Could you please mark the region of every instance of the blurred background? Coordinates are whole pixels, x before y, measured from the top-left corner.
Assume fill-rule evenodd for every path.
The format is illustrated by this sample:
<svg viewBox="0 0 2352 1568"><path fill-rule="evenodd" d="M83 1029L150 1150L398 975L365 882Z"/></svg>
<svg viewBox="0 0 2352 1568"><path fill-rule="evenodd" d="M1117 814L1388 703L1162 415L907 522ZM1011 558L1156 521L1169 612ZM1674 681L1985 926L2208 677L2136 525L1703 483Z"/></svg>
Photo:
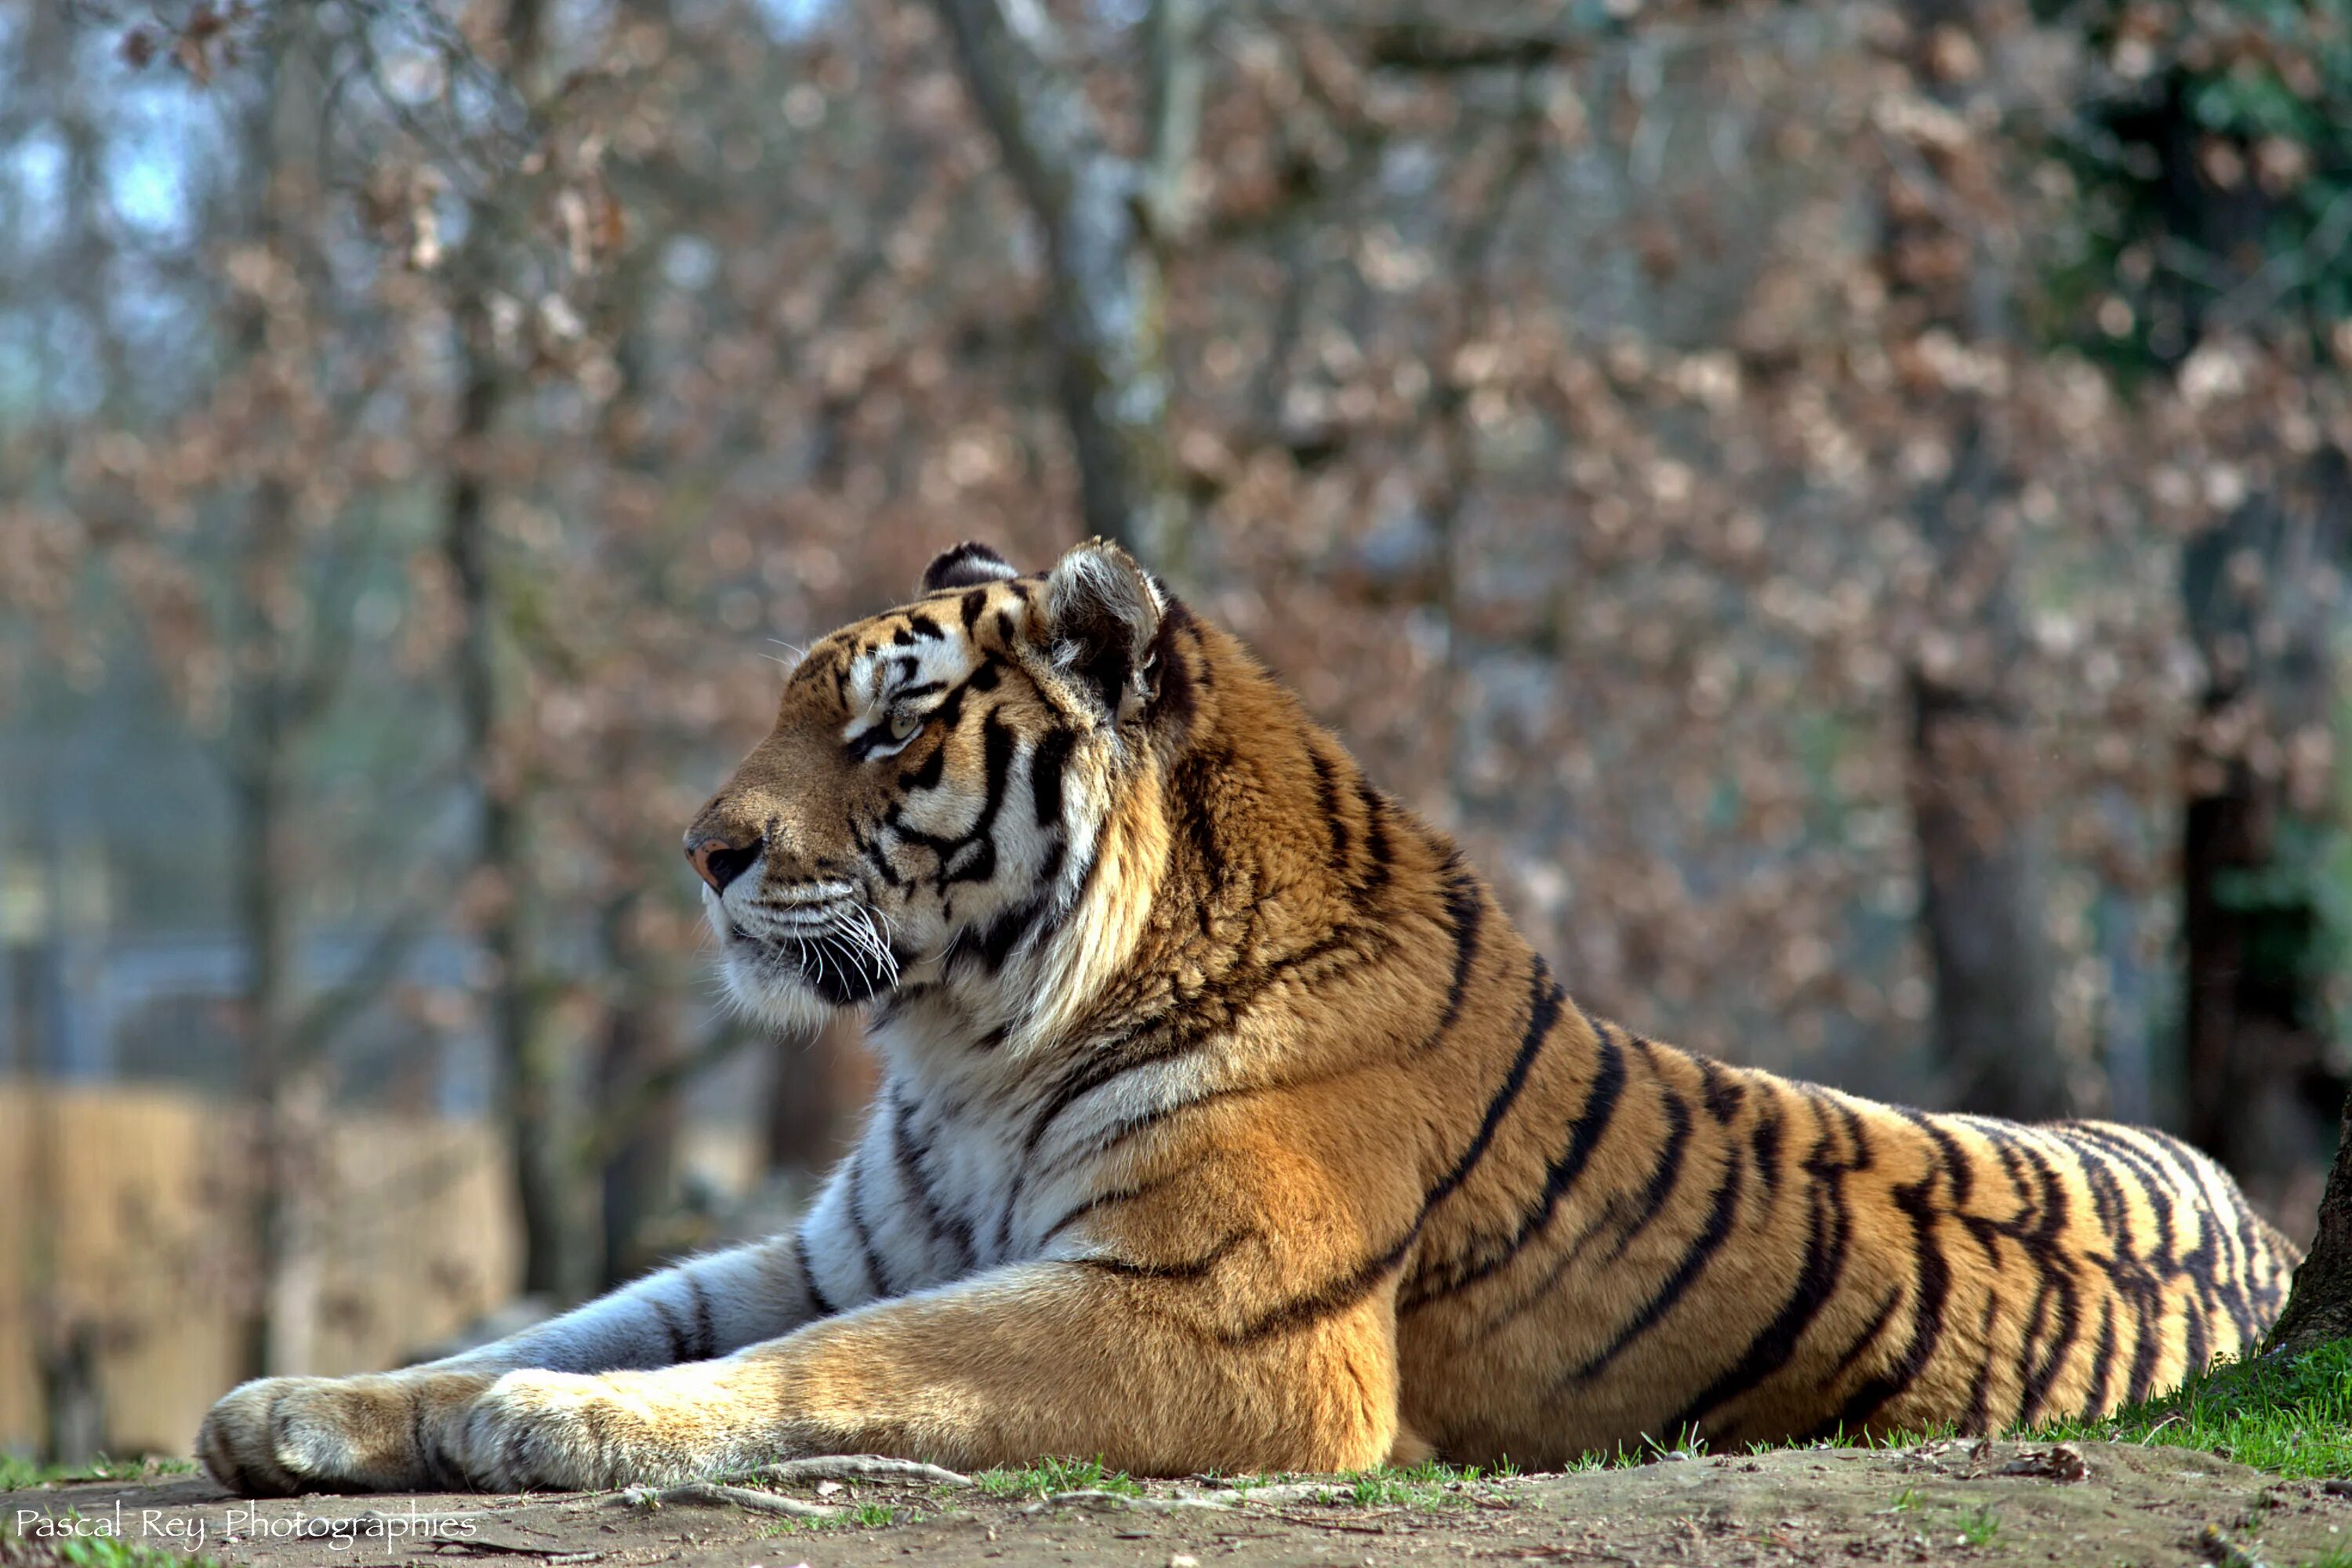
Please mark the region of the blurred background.
<svg viewBox="0 0 2352 1568"><path fill-rule="evenodd" d="M2352 548L2352 5L2346 0L0 0L0 1448L58 1458L185 1447L206 1404L247 1374L379 1367L476 1326L578 1299L682 1249L779 1225L854 1127L870 1076L853 1027L780 1040L720 1008L678 836L696 805L765 729L789 647L903 597L934 551L978 536L1033 567L1088 532L1114 534L1267 657L1401 799L1454 831L1585 1005L1678 1043L1927 1106L2153 1121L2217 1152L2289 1231L2306 1237L2352 1059L2352 842L2345 819L2344 569Z"/></svg>

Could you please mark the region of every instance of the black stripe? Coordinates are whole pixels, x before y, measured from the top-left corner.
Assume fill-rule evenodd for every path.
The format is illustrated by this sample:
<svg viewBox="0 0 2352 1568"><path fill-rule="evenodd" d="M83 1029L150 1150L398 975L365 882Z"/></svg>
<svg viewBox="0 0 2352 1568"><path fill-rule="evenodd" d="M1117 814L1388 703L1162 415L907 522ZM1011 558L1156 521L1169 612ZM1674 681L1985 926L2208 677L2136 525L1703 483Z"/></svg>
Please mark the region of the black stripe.
<svg viewBox="0 0 2352 1568"><path fill-rule="evenodd" d="M937 787L943 776L948 747L944 734L932 748L921 764L912 771L902 771L898 776L900 789L910 791L928 791Z"/></svg>
<svg viewBox="0 0 2352 1568"><path fill-rule="evenodd" d="M1738 1144L1727 1145L1724 1171L1715 1193L1706 1225L1665 1283L1601 1350L1556 1382L1556 1388L1563 1391L1571 1384L1592 1380L1647 1331L1654 1327L1679 1301L1728 1237L1741 1197L1746 1161Z"/></svg>
<svg viewBox="0 0 2352 1568"><path fill-rule="evenodd" d="M1499 1247L1465 1264L1457 1260L1434 1285L1419 1285L1400 1310L1412 1311L1472 1286L1508 1266L1531 1241L1549 1227L1561 1197L1578 1180L1612 1122L1626 1080L1624 1054L1605 1029L1601 1034L1598 1064L1582 1107L1569 1127L1568 1138L1559 1153L1548 1163L1544 1182L1533 1206L1523 1214L1513 1235Z"/></svg>
<svg viewBox="0 0 2352 1568"><path fill-rule="evenodd" d="M1894 1311L1904 1297L1904 1289L1899 1285L1889 1289L1864 1330L1841 1355L1827 1376L1821 1380L1825 1389L1831 1386L1858 1362L1891 1321Z"/></svg>
<svg viewBox="0 0 2352 1568"><path fill-rule="evenodd" d="M1796 1284L1771 1321L1753 1336L1741 1356L1666 1424L1666 1430L1678 1434L1694 1428L1717 1407L1746 1393L1787 1364L1800 1340L1842 1284L1850 1240L1850 1218L1843 1178L1869 1167L1870 1152L1862 1127L1851 1110L1820 1096L1807 1096L1816 1121L1816 1139L1801 1167L1809 1177L1807 1247ZM1837 1111L1848 1151L1841 1157L1830 1122L1831 1112Z"/></svg>
<svg viewBox="0 0 2352 1568"><path fill-rule="evenodd" d="M2161 1315L2163 1289L2155 1270L2138 1259L2123 1183L2110 1161L2114 1156L2078 1123L2058 1130L2068 1138L2076 1164L2093 1193L2094 1205L2110 1242L2111 1255L2107 1259L2091 1259L2105 1274L2108 1290L2102 1302L2105 1321L2102 1335L2105 1345L2095 1374L2099 1404L2104 1404L2113 1369L2107 1364L2114 1352L2114 1301L2120 1297L2134 1323L2149 1321ZM2136 1363L2147 1337L2143 1331L2134 1332ZM2098 1414L2095 1405L2083 1414Z"/></svg>
<svg viewBox="0 0 2352 1568"><path fill-rule="evenodd" d="M1176 1178L1171 1174L1163 1174L1130 1188L1115 1189L1096 1194L1066 1212L1040 1234L1035 1245L1040 1249L1066 1228L1087 1216L1106 1208L1139 1200L1170 1184Z"/></svg>
<svg viewBox="0 0 2352 1568"><path fill-rule="evenodd" d="M1066 767L1075 742L1074 731L1055 727L1039 739L1033 752L1029 773L1037 824L1049 826L1061 823L1064 810L1063 790Z"/></svg>
<svg viewBox="0 0 2352 1568"><path fill-rule="evenodd" d="M1358 797L1366 814L1365 849L1370 867L1361 883L1355 889L1358 899L1367 899L1385 886L1390 877L1392 847L1386 826L1387 801L1359 770L1357 784Z"/></svg>
<svg viewBox="0 0 2352 1568"><path fill-rule="evenodd" d="M1002 911L982 928L974 948L960 948L957 952L971 952L979 958L987 973L993 974L1001 970L1013 950L1033 929L1047 909L1051 900L1040 896Z"/></svg>
<svg viewBox="0 0 2352 1568"><path fill-rule="evenodd" d="M1083 1266L1119 1277L1157 1280L1195 1280L1205 1277L1243 1242L1248 1233L1238 1231L1228 1235L1201 1257L1178 1263L1140 1263L1115 1258L1088 1258L1074 1260Z"/></svg>
<svg viewBox="0 0 2352 1568"><path fill-rule="evenodd" d="M1234 765L1231 752L1194 752L1179 764L1169 793L1175 798L1181 814L1181 835L1206 887L1196 910L1203 934L1208 933L1216 901L1227 880L1226 856L1206 803L1220 793L1218 779Z"/></svg>
<svg viewBox="0 0 2352 1568"><path fill-rule="evenodd" d="M687 1352L687 1342L679 1324L669 1308L656 1294L647 1299L667 1341L667 1360L664 1365L677 1365L691 1359Z"/></svg>
<svg viewBox="0 0 2352 1568"><path fill-rule="evenodd" d="M861 857L888 889L901 889L910 885L907 879L900 876L892 866L878 841L867 838L853 826L851 829L852 840Z"/></svg>
<svg viewBox="0 0 2352 1568"><path fill-rule="evenodd" d="M1005 794L1014 746L1014 733L1002 722L998 709L992 708L983 718L982 728L985 782L985 794L982 810L965 842L978 847L960 868L950 870L945 863L941 868L941 888L951 882L991 880L994 875L996 856L994 840L989 836Z"/></svg>
<svg viewBox="0 0 2352 1568"><path fill-rule="evenodd" d="M2134 1352L2124 1394L2126 1403L2142 1403L2153 1394L2162 1349L2161 1331L2166 1316L2164 1276L2176 1272L2177 1239L2169 1194L2164 1189L2161 1174L2142 1148L2110 1127L2095 1123L2075 1123L2068 1130L2083 1147L2114 1157L2139 1191L2158 1231L2155 1251L2138 1256L2135 1268L2117 1268L2110 1271L2116 1285L2136 1302Z"/></svg>
<svg viewBox="0 0 2352 1568"><path fill-rule="evenodd" d="M2070 1137L2073 1128L2062 1124L2050 1129L2053 1133L2069 1141L2070 1151L2091 1194L2094 1217L2113 1256L2128 1257L2132 1249L2128 1228L2127 1208L2121 1188L2103 1152L2084 1141Z"/></svg>
<svg viewBox="0 0 2352 1568"><path fill-rule="evenodd" d="M1904 1113L1925 1135L1928 1166L1917 1183L1897 1184L1892 1191L1893 1201L1911 1225L1913 1255L1916 1261L1911 1295L1914 1301L1911 1330L1906 1347L1888 1369L1867 1379L1848 1396L1838 1415L1808 1434L1810 1439L1861 1431L1886 1402L1908 1389L1931 1362L1940 1345L1952 1275L1937 1234L1939 1215L1956 1207L1966 1179L1965 1167L1955 1167L1960 1152L1943 1133L1913 1112ZM1939 1181L1952 1191L1948 1204L1938 1205L1934 1192Z"/></svg>
<svg viewBox="0 0 2352 1568"><path fill-rule="evenodd" d="M1075 1070L1064 1074L1043 1101L1024 1141L1022 1152L1024 1164L1037 1152L1054 1123L1084 1096L1117 1079L1186 1054L1185 1049L1163 1039L1125 1055L1109 1046L1081 1060Z"/></svg>
<svg viewBox="0 0 2352 1568"><path fill-rule="evenodd" d="M1668 1092L1663 1074L1659 1079L1661 1111L1667 1123L1667 1134L1639 1200L1641 1211L1637 1216L1621 1194L1611 1197L1570 1243L1557 1251L1543 1277L1512 1303L1480 1324L1475 1338L1490 1337L1538 1305L1583 1258L1586 1250L1605 1229L1622 1226L1616 1244L1601 1266L1615 1262L1645 1227L1662 1214L1667 1199L1676 1185L1692 1130L1688 1102ZM1595 1034L1606 1037L1619 1027L1601 1019L1592 1019ZM1647 1058L1652 1047L1639 1037L1628 1037Z"/></svg>
<svg viewBox="0 0 2352 1568"><path fill-rule="evenodd" d="M2040 1365L2031 1364L2032 1334L2029 1332L2020 1358L2021 1405L2013 1418L2017 1424L2030 1425L2040 1416L2057 1376L2081 1330L2081 1300L2071 1257L2060 1240L2068 1226L2071 1205L2065 1187L2042 1151L2028 1142L2023 1150L2041 1184L2041 1226L2031 1251L2042 1273L2035 1307L2036 1321L2042 1318L2043 1300L2050 1302L2054 1317L2052 1335Z"/></svg>
<svg viewBox="0 0 2352 1568"><path fill-rule="evenodd" d="M892 1151L902 1177L930 1236L955 1247L962 1268L970 1268L976 1259L974 1240L968 1222L943 1213L930 1190L920 1163L921 1151L910 1141L908 1125L908 1107L895 1087L890 1092Z"/></svg>
<svg viewBox="0 0 2352 1568"><path fill-rule="evenodd" d="M1307 747L1307 752L1314 775L1320 815L1328 826L1330 841L1330 860L1335 870L1344 879L1348 874L1350 832L1339 809L1339 800L1332 764L1310 741Z"/></svg>
<svg viewBox="0 0 2352 1568"><path fill-rule="evenodd" d="M2135 1346L2125 1391L2126 1404L2144 1403L2155 1391L2155 1380L2161 1351L2162 1318L2153 1310L2145 1309L2135 1315Z"/></svg>
<svg viewBox="0 0 2352 1568"><path fill-rule="evenodd" d="M2115 1299L2112 1295L2102 1297L2100 1307L2100 1328L2094 1350L2094 1381L2080 1408L2070 1413L2084 1418L2095 1418L2105 1415L2116 1350Z"/></svg>
<svg viewBox="0 0 2352 1568"><path fill-rule="evenodd" d="M1462 862L1457 850L1448 858L1445 880L1445 902L1455 945L1454 962L1439 1027L1430 1037L1432 1046L1458 1020L1479 947L1481 923L1484 910L1484 890L1475 875Z"/></svg>
<svg viewBox="0 0 2352 1568"><path fill-rule="evenodd" d="M875 1241L862 1211L862 1162L853 1155L849 1179L849 1187L845 1206L855 1236L861 1248L864 1267L869 1282L877 1295L887 1298L896 1294L887 1283Z"/></svg>
<svg viewBox="0 0 2352 1568"><path fill-rule="evenodd" d="M1990 1408L1991 1378L1996 1360L1992 1329L1998 1308L1998 1294L1989 1291L1981 1315L1978 1338L1983 1348L1983 1354L1971 1383L1971 1394L1969 1411L1959 1423L1959 1431L1967 1436L1990 1434Z"/></svg>
<svg viewBox="0 0 2352 1568"><path fill-rule="evenodd" d="M1603 1262L1612 1264L1624 1257L1633 1244L1663 1213L1677 1184L1695 1121L1687 1101L1673 1091L1663 1077L1659 1078L1663 1110L1667 1125L1666 1136L1630 1224L1623 1228Z"/></svg>
<svg viewBox="0 0 2352 1568"><path fill-rule="evenodd" d="M1025 1135L1021 1152L996 1228L995 1251L1000 1257L1009 1249L1012 1221L1027 1182L1030 1163L1054 1123L1085 1095L1120 1077L1187 1055L1191 1045L1164 1037L1147 1047L1122 1055L1113 1043L1081 1059L1075 1069L1063 1075L1045 1098Z"/></svg>
<svg viewBox="0 0 2352 1568"><path fill-rule="evenodd" d="M1099 1160L1129 1141L1157 1128L1180 1115L1232 1097L1257 1092L1255 1085L1210 1090L1187 1100L1138 1112L1117 1122L1081 1143L1075 1144L1038 1168L1041 1179L1050 1179L1086 1163Z"/></svg>
<svg viewBox="0 0 2352 1568"><path fill-rule="evenodd" d="M691 1296L695 1328L695 1339L692 1348L694 1361L707 1360L716 1354L718 1340L711 1309L705 1288L688 1270L684 1276L684 1281Z"/></svg>
<svg viewBox="0 0 2352 1568"><path fill-rule="evenodd" d="M1349 1274L1315 1291L1295 1298L1220 1337L1226 1345L1243 1344L1304 1327L1352 1307L1367 1297L1399 1266L1417 1237L1417 1226L1383 1254L1367 1260Z"/></svg>
<svg viewBox="0 0 2352 1568"><path fill-rule="evenodd" d="M1784 1129L1781 1114L1776 1104L1768 1100L1759 1110L1750 1134L1759 1200L1768 1205L1777 1197L1781 1168L1781 1139Z"/></svg>
<svg viewBox="0 0 2352 1568"><path fill-rule="evenodd" d="M1391 1247L1327 1286L1283 1303L1223 1337L1229 1343L1245 1342L1307 1324L1356 1304L1399 1265L1418 1238L1432 1211L1464 1183L1483 1158L1502 1120L1523 1089L1533 1063L1558 1019L1564 993L1551 981L1548 965L1538 955L1531 962L1529 1016L1522 1043L1502 1085L1491 1098L1478 1131L1456 1162L1425 1194L1419 1215Z"/></svg>
<svg viewBox="0 0 2352 1568"><path fill-rule="evenodd" d="M1691 1053L1702 1076L1702 1097L1707 1111L1719 1123L1728 1124L1744 1102L1745 1089L1725 1065L1710 1057Z"/></svg>
<svg viewBox="0 0 2352 1568"><path fill-rule="evenodd" d="M430 1384L421 1380L411 1384L411 1445L422 1461L429 1479L436 1489L453 1491L472 1489L462 1471L449 1462L430 1437L427 1422Z"/></svg>
<svg viewBox="0 0 2352 1568"><path fill-rule="evenodd" d="M920 612L910 612L908 616L908 625L919 637L932 640L944 638L946 634L940 625L929 616Z"/></svg>
<svg viewBox="0 0 2352 1568"><path fill-rule="evenodd" d="M979 616L985 607L988 595L984 588L974 588L963 594L959 602L961 620L968 636L974 633Z"/></svg>
<svg viewBox="0 0 2352 1568"><path fill-rule="evenodd" d="M839 1310L825 1295L817 1282L804 1231L795 1231L794 1237L796 1258L802 1270L803 1286L814 1314L820 1318L836 1315Z"/></svg>
<svg viewBox="0 0 2352 1568"><path fill-rule="evenodd" d="M1552 981L1547 963L1538 955L1530 964L1528 1018L1518 1050L1502 1085L1490 1099L1476 1135L1454 1165L1423 1198L1422 1218L1459 1186L1481 1160L1505 1116L1523 1089L1535 1059L1558 1020L1564 994Z"/></svg>

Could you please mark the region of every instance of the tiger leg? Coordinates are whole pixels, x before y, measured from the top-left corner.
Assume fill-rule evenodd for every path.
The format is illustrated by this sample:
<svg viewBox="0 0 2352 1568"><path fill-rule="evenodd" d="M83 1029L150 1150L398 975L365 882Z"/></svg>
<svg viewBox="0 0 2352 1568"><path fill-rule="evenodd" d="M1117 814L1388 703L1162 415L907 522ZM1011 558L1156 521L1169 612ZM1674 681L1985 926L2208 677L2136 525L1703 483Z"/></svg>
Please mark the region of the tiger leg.
<svg viewBox="0 0 2352 1568"><path fill-rule="evenodd" d="M505 1375L471 1408L457 1457L476 1483L488 1489L591 1488L722 1474L809 1452L880 1452L970 1468L1027 1463L1045 1454L1098 1457L1108 1467L1146 1474L1280 1469L1328 1471L1372 1466L1390 1457L1399 1438L1392 1310L1378 1297L1306 1324L1248 1336L1219 1331L1217 1307L1202 1280L1050 1261L1002 1268L946 1289L876 1304L717 1362L590 1376L523 1370Z"/></svg>
<svg viewBox="0 0 2352 1568"><path fill-rule="evenodd" d="M250 1381L225 1395L208 1414L197 1437L195 1455L220 1483L244 1495L292 1495L319 1490L389 1490L465 1487L467 1474L454 1459L465 1413L501 1375L519 1368L546 1368L578 1373L699 1361L775 1337L820 1314L795 1239L790 1237L705 1257L660 1272L488 1346L397 1372L344 1378L277 1377Z"/></svg>

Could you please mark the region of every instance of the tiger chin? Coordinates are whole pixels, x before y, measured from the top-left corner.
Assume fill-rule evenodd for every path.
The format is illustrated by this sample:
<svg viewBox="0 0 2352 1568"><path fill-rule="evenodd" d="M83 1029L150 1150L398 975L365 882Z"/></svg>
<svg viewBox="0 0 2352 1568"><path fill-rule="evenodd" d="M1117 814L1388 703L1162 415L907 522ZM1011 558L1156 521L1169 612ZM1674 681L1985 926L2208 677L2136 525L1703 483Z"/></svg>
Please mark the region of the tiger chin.
<svg viewBox="0 0 2352 1568"><path fill-rule="evenodd" d="M1028 575L976 543L940 555L909 603L819 641L785 679L775 723L684 836L734 996L780 1026L863 1009L884 1076L863 1137L789 1235L688 1261L485 1349L381 1376L249 1383L212 1410L197 1454L221 1482L245 1494L434 1488L572 1489L714 1476L809 1453L882 1453L973 1468L1076 1454L1138 1474L1343 1470L1410 1457L1544 1468L1649 1438L1736 1443L1953 1425L1967 1432L2105 1411L2254 1344L2281 1305L2296 1254L2208 1159L2163 1134L2089 1121L2034 1126L1899 1110L1668 1047L1580 1009L1448 839L1381 793L1282 684L1117 548L1097 541Z"/></svg>

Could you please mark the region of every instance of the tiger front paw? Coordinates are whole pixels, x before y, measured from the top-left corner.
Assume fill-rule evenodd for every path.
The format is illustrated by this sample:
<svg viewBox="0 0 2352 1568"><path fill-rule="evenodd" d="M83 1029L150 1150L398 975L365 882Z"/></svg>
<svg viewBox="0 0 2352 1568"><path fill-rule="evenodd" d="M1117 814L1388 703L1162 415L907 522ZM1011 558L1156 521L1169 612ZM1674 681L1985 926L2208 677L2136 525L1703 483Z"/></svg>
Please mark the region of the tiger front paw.
<svg viewBox="0 0 2352 1568"><path fill-rule="evenodd" d="M735 1399L701 1368L665 1368L648 1373L506 1373L467 1412L457 1456L475 1485L498 1494L535 1490L600 1490L615 1486L665 1486L782 1458L772 1433L730 1416Z"/></svg>
<svg viewBox="0 0 2352 1568"><path fill-rule="evenodd" d="M492 1382L485 1373L408 1373L337 1379L300 1377L268 1378L247 1383L222 1398L207 1415L197 1436L195 1455L222 1486L248 1497L300 1495L309 1492L465 1489L467 1477L451 1460L465 1408Z"/></svg>

